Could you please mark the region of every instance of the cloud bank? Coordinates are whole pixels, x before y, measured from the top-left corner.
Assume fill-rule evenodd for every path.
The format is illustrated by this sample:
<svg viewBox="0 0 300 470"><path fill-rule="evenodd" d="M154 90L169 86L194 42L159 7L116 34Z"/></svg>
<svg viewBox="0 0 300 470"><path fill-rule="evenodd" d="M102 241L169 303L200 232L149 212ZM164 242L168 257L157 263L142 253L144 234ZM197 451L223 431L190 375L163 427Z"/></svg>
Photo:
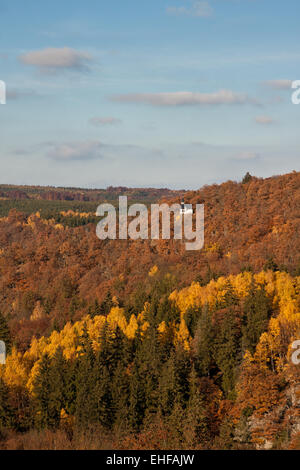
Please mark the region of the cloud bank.
<svg viewBox="0 0 300 470"><path fill-rule="evenodd" d="M139 103L148 104L156 106L172 106L195 105L201 105L242 104L259 104L255 99L251 98L246 94L240 93L236 93L230 90L220 90L220 91L213 93L183 92L163 93L139 93L115 95L111 97L112 101L123 103Z"/></svg>
<svg viewBox="0 0 300 470"><path fill-rule="evenodd" d="M104 118L98 117L94 117L89 120L89 123L97 127L106 126L112 126L121 124L122 122L121 120L116 118L110 117L102 117Z"/></svg>
<svg viewBox="0 0 300 470"><path fill-rule="evenodd" d="M268 125L274 123L274 119L268 116L258 116L255 118L255 122L258 124L263 125Z"/></svg>
<svg viewBox="0 0 300 470"><path fill-rule="evenodd" d="M83 142L73 142L58 144L49 143L47 144L49 148L46 154L47 157L54 160L67 162L72 161L83 161L90 160L99 159L103 158L102 152L103 146L99 141L87 141Z"/></svg>
<svg viewBox="0 0 300 470"><path fill-rule="evenodd" d="M248 161L259 160L261 157L259 153L252 151L242 151L242 152L234 157L233 160L240 161Z"/></svg>
<svg viewBox="0 0 300 470"><path fill-rule="evenodd" d="M209 3L206 1L194 1L190 8L184 7L168 7L167 9L167 13L171 15L183 15L197 17L208 17L212 15L213 14L213 10Z"/></svg>
<svg viewBox="0 0 300 470"><path fill-rule="evenodd" d="M292 81L293 80L284 79L280 79L282 80L272 80L264 82L264 85L277 90L282 90L291 89Z"/></svg>
<svg viewBox="0 0 300 470"><path fill-rule="evenodd" d="M41 50L31 51L20 56L21 62L27 65L34 66L44 72L51 72L61 70L84 70L88 69L88 64L93 60L90 54L67 47L61 48L48 48Z"/></svg>
<svg viewBox="0 0 300 470"><path fill-rule="evenodd" d="M16 89L8 89L7 92L7 99L12 100L16 100L20 99L24 97L29 97L37 95L37 94L34 90Z"/></svg>

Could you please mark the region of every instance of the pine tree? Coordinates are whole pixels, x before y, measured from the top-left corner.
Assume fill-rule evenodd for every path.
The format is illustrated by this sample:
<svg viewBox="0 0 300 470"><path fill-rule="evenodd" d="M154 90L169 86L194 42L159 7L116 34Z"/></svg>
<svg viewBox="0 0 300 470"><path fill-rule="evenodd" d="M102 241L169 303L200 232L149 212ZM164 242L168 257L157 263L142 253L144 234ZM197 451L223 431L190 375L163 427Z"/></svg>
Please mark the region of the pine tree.
<svg viewBox="0 0 300 470"><path fill-rule="evenodd" d="M158 404L159 410L162 416L170 415L172 411L175 399L178 394L178 384L176 378L175 354L173 353L167 362L163 365L160 376L159 383L159 389Z"/></svg>
<svg viewBox="0 0 300 470"><path fill-rule="evenodd" d="M80 345L82 349L82 353L78 361L78 370L76 380L76 399L75 414L79 427L85 427L95 421L96 411L96 401L93 393L96 385L96 378L94 374L95 369L94 368L95 356L92 347L91 341L89 337L86 324L84 327L83 332L80 338Z"/></svg>
<svg viewBox="0 0 300 470"><path fill-rule="evenodd" d="M74 415L76 410L77 385L77 381L79 365L79 361L77 360L68 361L67 364L65 374L65 386L64 390L65 408L66 412L70 415Z"/></svg>
<svg viewBox="0 0 300 470"><path fill-rule="evenodd" d="M180 345L176 348L175 355L175 360L176 378L178 386L178 397L181 402L185 406L189 397L189 377L191 370L191 365L189 353L184 349L182 345Z"/></svg>
<svg viewBox="0 0 300 470"><path fill-rule="evenodd" d="M110 311L113 306L113 302L111 293L112 292L108 291L104 300L101 304L99 310L100 314L106 316L108 315Z"/></svg>
<svg viewBox="0 0 300 470"><path fill-rule="evenodd" d="M229 397L234 397L234 392L237 368L237 365L242 361L241 346L241 334L237 320L237 312L235 308L231 307L230 309L225 311L223 320L222 320L216 335L214 346L214 357L217 365L222 373L222 387Z"/></svg>
<svg viewBox="0 0 300 470"><path fill-rule="evenodd" d="M186 312L184 318L190 334L193 338L194 337L197 327L198 322L201 316L202 311L201 307L197 307L193 306L194 307L189 307Z"/></svg>
<svg viewBox="0 0 300 470"><path fill-rule="evenodd" d="M158 305L157 309L156 322L160 324L163 320L164 321L168 324L172 322L178 322L180 319L180 312L178 308L175 303L170 301L167 295L162 300Z"/></svg>
<svg viewBox="0 0 300 470"><path fill-rule="evenodd" d="M219 306L220 306L220 308L224 307L228 307L239 304L238 303L238 298L234 290L234 288L230 280L227 280L224 287L225 293L224 297L222 301Z"/></svg>
<svg viewBox="0 0 300 470"><path fill-rule="evenodd" d="M97 362L95 362L94 377L95 382L93 390L93 397L92 399L95 403L95 422L100 423L104 427L111 429L115 418L115 411L112 406L111 385L111 378L110 373L106 365L101 368L97 367Z"/></svg>
<svg viewBox="0 0 300 470"><path fill-rule="evenodd" d="M129 401L130 385L130 379L128 369L125 364L120 361L116 368L114 375L111 382L111 407L113 412L114 418L114 426L117 431L123 431L127 430L128 426Z"/></svg>
<svg viewBox="0 0 300 470"><path fill-rule="evenodd" d="M205 441L208 436L208 426L207 419L205 413L205 409L204 400L199 388L198 378L194 366L192 369L189 379L189 398L186 411L185 432L186 438L190 442L188 442L191 447L194 448L201 442Z"/></svg>
<svg viewBox="0 0 300 470"><path fill-rule="evenodd" d="M210 375L210 372L214 365L213 351L213 347L215 339L215 333L214 328L212 322L212 315L210 311L208 306L204 306L203 310L198 322L196 329L194 344L194 348L195 352L197 369L201 375Z"/></svg>
<svg viewBox="0 0 300 470"><path fill-rule="evenodd" d="M108 329L106 331L105 346L105 350L103 351L105 355L105 361L109 371L110 376L113 376L115 370L119 362L122 358L123 350L123 343L124 335L122 331L118 325L113 332Z"/></svg>
<svg viewBox="0 0 300 470"><path fill-rule="evenodd" d="M145 396L143 386L144 385L142 380L140 374L136 361L134 361L131 373L130 381L129 396L128 415L128 419L129 429L135 432L139 430L143 422L145 411Z"/></svg>
<svg viewBox="0 0 300 470"><path fill-rule="evenodd" d="M242 181L242 184L246 184L250 182L251 181L253 177L252 176L249 172L247 172Z"/></svg>
<svg viewBox="0 0 300 470"><path fill-rule="evenodd" d="M257 288L256 286L252 286L244 304L244 313L242 331L243 335L242 342L244 353L247 349L253 354L260 337L263 332L267 330L268 322L272 312L272 305L265 291L264 287Z"/></svg>
<svg viewBox="0 0 300 470"><path fill-rule="evenodd" d="M67 364L64 358L63 353L61 348L58 348L55 355L52 361L51 360L50 378L49 410L50 423L52 427L58 427L60 422L60 414L62 409L65 409L66 401L66 372Z"/></svg>
<svg viewBox="0 0 300 470"><path fill-rule="evenodd" d="M96 299L93 306L91 308L90 312L89 312L91 317L94 318L96 316L101 315L101 307L97 299Z"/></svg>
<svg viewBox="0 0 300 470"><path fill-rule="evenodd" d="M4 382L0 377L0 433L5 429L12 427L13 423L13 411L9 403L9 390Z"/></svg>
<svg viewBox="0 0 300 470"><path fill-rule="evenodd" d="M150 324L141 341L135 355L135 359L138 365L138 367L140 378L143 384L143 388L145 397L145 407L147 410L147 414L155 414L157 410L158 394L158 382L164 355L164 348L162 344L159 340L157 328L156 326Z"/></svg>
<svg viewBox="0 0 300 470"><path fill-rule="evenodd" d="M184 433L184 425L186 418L186 412L180 399L178 395L174 401L171 415L167 419L168 426L171 434L171 438L172 444L175 448L182 448L183 442L185 440Z"/></svg>
<svg viewBox="0 0 300 470"><path fill-rule="evenodd" d="M34 393L36 405L36 416L37 426L41 428L49 427L52 423L49 408L50 397L51 387L51 381L50 377L51 371L51 362L49 356L45 353L42 358L39 366L39 370L35 379L34 384Z"/></svg>

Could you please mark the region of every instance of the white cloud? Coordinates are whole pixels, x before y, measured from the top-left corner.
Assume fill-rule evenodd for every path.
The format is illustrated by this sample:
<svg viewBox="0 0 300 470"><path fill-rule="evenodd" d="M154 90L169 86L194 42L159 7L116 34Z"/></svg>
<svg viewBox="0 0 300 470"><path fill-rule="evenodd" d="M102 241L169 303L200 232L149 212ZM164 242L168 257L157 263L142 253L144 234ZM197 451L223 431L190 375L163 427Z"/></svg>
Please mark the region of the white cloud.
<svg viewBox="0 0 300 470"><path fill-rule="evenodd" d="M104 145L97 141L86 141L84 142L73 142L58 144L48 143L47 145L49 148L46 154L47 157L55 160L62 161L90 160L103 158L102 151Z"/></svg>
<svg viewBox="0 0 300 470"><path fill-rule="evenodd" d="M12 100L16 100L25 97L35 96L36 94L37 93L33 90L15 89L8 89L7 92L7 99Z"/></svg>
<svg viewBox="0 0 300 470"><path fill-rule="evenodd" d="M41 71L51 72L59 70L72 69L78 70L83 69L87 69L89 63L92 59L91 55L85 52L75 50L68 47L64 47L62 48L48 48L41 50L31 51L20 56L20 59L24 64L38 67Z"/></svg>
<svg viewBox="0 0 300 470"><path fill-rule="evenodd" d="M102 118L98 117L94 117L89 120L89 123L95 126L104 126L117 125L122 123L123 122L119 119L111 117L104 117Z"/></svg>
<svg viewBox="0 0 300 470"><path fill-rule="evenodd" d="M271 88L279 90L291 89L292 81L293 80L284 79L280 79L282 80L272 80L264 82L264 86L265 85Z"/></svg>
<svg viewBox="0 0 300 470"><path fill-rule="evenodd" d="M246 94L240 93L236 93L230 90L220 90L220 91L213 93L183 92L163 93L141 93L129 94L115 95L110 98L114 101L125 103L140 103L149 104L157 106L171 106L194 105L209 105L232 104L245 104L250 103L255 104L259 104L257 101L251 98Z"/></svg>
<svg viewBox="0 0 300 470"><path fill-rule="evenodd" d="M264 125L268 125L274 123L274 119L268 116L257 116L255 119L256 123L259 124Z"/></svg>
<svg viewBox="0 0 300 470"><path fill-rule="evenodd" d="M190 7L169 7L167 8L167 12L168 14L179 15L184 15L198 17L208 17L212 15L213 11L212 7L210 5L207 1L194 1Z"/></svg>
<svg viewBox="0 0 300 470"><path fill-rule="evenodd" d="M173 15L185 15L189 12L188 11L186 7L167 7L166 11L167 11L168 14Z"/></svg>
<svg viewBox="0 0 300 470"><path fill-rule="evenodd" d="M244 151L235 157L234 156L234 160L238 160L247 161L256 160L260 159L260 155L258 153L251 151Z"/></svg>

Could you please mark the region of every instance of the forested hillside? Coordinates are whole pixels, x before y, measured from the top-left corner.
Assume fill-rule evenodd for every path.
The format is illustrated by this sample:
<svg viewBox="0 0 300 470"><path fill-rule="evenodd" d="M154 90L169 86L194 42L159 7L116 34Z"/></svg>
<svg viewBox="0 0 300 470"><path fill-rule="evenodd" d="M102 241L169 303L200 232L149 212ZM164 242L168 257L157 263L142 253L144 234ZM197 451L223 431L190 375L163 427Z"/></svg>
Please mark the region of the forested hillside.
<svg viewBox="0 0 300 470"><path fill-rule="evenodd" d="M100 241L96 236L95 210L100 202L116 200L123 188L93 197L84 195L84 190L65 190L51 200L51 210L44 213L42 204L49 201L47 188L19 188L1 187L0 252L0 338L6 342L9 352L6 365L0 367L0 448L71 448L189 449L300 448L300 366L291 362L292 343L300 337L300 172L287 175L263 179L248 176L242 183L228 182L184 194L186 203L205 203L205 245L202 251L186 252L184 242L174 240ZM141 190L133 195L131 201L147 203L161 201L179 202L183 192Z"/></svg>

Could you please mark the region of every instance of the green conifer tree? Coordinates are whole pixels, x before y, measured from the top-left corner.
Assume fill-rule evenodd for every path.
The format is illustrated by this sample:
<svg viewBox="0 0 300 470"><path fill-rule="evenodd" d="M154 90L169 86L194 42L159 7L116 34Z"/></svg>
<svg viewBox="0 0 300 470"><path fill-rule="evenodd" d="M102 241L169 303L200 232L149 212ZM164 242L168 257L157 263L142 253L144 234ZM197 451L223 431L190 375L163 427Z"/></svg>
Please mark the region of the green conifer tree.
<svg viewBox="0 0 300 470"><path fill-rule="evenodd" d="M3 431L12 427L14 422L13 411L11 406L9 402L9 390L4 382L0 377L0 438L1 436L1 431Z"/></svg>
<svg viewBox="0 0 300 470"><path fill-rule="evenodd" d="M253 285L245 301L243 311L244 311L242 331L243 337L242 339L243 351L249 350L253 355L257 344L261 335L268 328L268 322L272 312L272 304L266 293L264 287L257 287Z"/></svg>
<svg viewBox="0 0 300 470"><path fill-rule="evenodd" d="M196 358L196 363L197 369L201 375L205 375L209 376L214 365L213 349L215 338L215 332L214 327L212 323L212 314L207 304L203 309L197 325L195 335L194 346Z"/></svg>
<svg viewBox="0 0 300 470"><path fill-rule="evenodd" d="M187 440L190 447L193 448L198 447L200 443L204 443L208 438L208 425L205 410L204 400L199 388L199 381L194 366L192 368L189 379L189 398L186 411L186 419L184 424L186 440Z"/></svg>
<svg viewBox="0 0 300 470"><path fill-rule="evenodd" d="M34 390L36 414L36 423L39 428L46 428L52 425L52 418L49 407L51 387L51 381L50 377L51 373L51 361L48 355L44 354L42 358L39 366L39 370L35 378L34 385Z"/></svg>

